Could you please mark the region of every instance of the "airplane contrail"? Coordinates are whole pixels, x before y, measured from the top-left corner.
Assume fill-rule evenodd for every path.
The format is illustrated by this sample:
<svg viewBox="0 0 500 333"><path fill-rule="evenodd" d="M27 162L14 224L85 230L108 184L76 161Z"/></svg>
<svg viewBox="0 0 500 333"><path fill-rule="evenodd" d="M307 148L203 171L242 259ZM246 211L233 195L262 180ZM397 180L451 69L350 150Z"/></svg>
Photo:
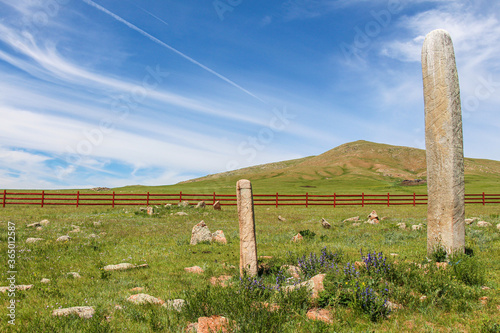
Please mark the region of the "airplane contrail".
<svg viewBox="0 0 500 333"><path fill-rule="evenodd" d="M81 0L89 5L94 7L112 17L116 20L124 24L130 28L138 32L149 39L158 44L170 50L196 65L216 76L228 83L260 101L266 104L266 102L254 94L239 85L226 77L220 74L199 62L178 50L155 37L131 23L122 18L96 3L91 0Z"/></svg>
<svg viewBox="0 0 500 333"><path fill-rule="evenodd" d="M130 1L126 0L125 1L136 7L140 9L154 18L168 26L170 25L165 21L152 13L144 8Z"/></svg>

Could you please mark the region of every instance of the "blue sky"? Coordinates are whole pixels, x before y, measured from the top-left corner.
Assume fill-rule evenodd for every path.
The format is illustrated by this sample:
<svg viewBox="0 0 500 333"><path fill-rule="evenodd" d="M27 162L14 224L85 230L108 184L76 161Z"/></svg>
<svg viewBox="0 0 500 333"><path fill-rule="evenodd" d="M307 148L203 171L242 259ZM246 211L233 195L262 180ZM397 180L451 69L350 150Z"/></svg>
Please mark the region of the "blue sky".
<svg viewBox="0 0 500 333"><path fill-rule="evenodd" d="M114 187L134 184L165 185L196 177L253 165L319 154L346 142L361 140L424 148L424 113L420 53L425 34L437 28L448 29L454 42L461 89L465 156L500 160L500 4L494 1L304 0L272 1L228 0L213 1L127 0L0 0L0 188L82 188L98 186Z"/></svg>

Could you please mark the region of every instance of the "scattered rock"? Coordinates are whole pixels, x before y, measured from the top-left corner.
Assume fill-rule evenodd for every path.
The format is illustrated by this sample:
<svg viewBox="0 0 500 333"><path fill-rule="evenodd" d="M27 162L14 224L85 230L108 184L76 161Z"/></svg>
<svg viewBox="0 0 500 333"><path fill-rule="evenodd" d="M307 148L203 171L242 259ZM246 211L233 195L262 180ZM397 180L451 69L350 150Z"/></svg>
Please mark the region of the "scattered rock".
<svg viewBox="0 0 500 333"><path fill-rule="evenodd" d="M357 269L366 268L366 266L365 262L361 261L356 261L355 260L354 265Z"/></svg>
<svg viewBox="0 0 500 333"><path fill-rule="evenodd" d="M213 205L214 210L221 210L221 206L220 201L216 201Z"/></svg>
<svg viewBox="0 0 500 333"><path fill-rule="evenodd" d="M305 287L309 289L312 293L312 298L318 298L320 292L324 290L324 287L323 282L326 275L327 274L319 274L304 282L294 285L287 286L283 289L287 292L303 287Z"/></svg>
<svg viewBox="0 0 500 333"><path fill-rule="evenodd" d="M419 298L421 302L425 301L427 298L428 297L424 295Z"/></svg>
<svg viewBox="0 0 500 333"><path fill-rule="evenodd" d="M35 222L31 224L29 224L25 227L32 228L39 227L41 226L40 222Z"/></svg>
<svg viewBox="0 0 500 333"><path fill-rule="evenodd" d="M392 311L396 311L404 308L403 307L401 304L394 303L390 301L387 301L385 305L388 309Z"/></svg>
<svg viewBox="0 0 500 333"><path fill-rule="evenodd" d="M40 226L35 228L37 229L35 230L40 231L44 229L42 228L44 227Z"/></svg>
<svg viewBox="0 0 500 333"><path fill-rule="evenodd" d="M102 222L100 221L94 221L93 224L95 226L101 226L102 224Z"/></svg>
<svg viewBox="0 0 500 333"><path fill-rule="evenodd" d="M207 241L211 242L213 237L212 234L207 226L203 220L202 221L195 225L192 230L192 234L190 243L191 245L195 245L201 242Z"/></svg>
<svg viewBox="0 0 500 333"><path fill-rule="evenodd" d="M178 203L178 207L180 207L185 208L189 206L189 202L187 201L183 201Z"/></svg>
<svg viewBox="0 0 500 333"><path fill-rule="evenodd" d="M32 285L18 285L13 288L18 291L23 291L31 289L34 286ZM0 292L4 293L10 290L10 287L0 287Z"/></svg>
<svg viewBox="0 0 500 333"><path fill-rule="evenodd" d="M490 290L490 287L484 286L482 286L481 289L484 290Z"/></svg>
<svg viewBox="0 0 500 333"><path fill-rule="evenodd" d="M222 230L218 230L212 234L212 240L219 243L223 244L227 244L227 241L223 231Z"/></svg>
<svg viewBox="0 0 500 333"><path fill-rule="evenodd" d="M478 223L477 221L477 226L480 227L489 227L493 225L489 222L483 221L479 221Z"/></svg>
<svg viewBox="0 0 500 333"><path fill-rule="evenodd" d="M322 218L320 222L323 227L323 228L327 229L331 228L331 224L324 218Z"/></svg>
<svg viewBox="0 0 500 333"><path fill-rule="evenodd" d="M11 288L9 287L0 287L0 292L4 293L6 292Z"/></svg>
<svg viewBox="0 0 500 333"><path fill-rule="evenodd" d="M71 233L76 233L81 232L80 228L78 227L77 226L74 230L68 231Z"/></svg>
<svg viewBox="0 0 500 333"><path fill-rule="evenodd" d="M279 268L282 270L283 270L294 278L299 279L300 277L301 270L300 267L295 266L291 265L284 265Z"/></svg>
<svg viewBox="0 0 500 333"><path fill-rule="evenodd" d="M399 229L406 230L406 224L404 223L399 223L395 226L399 227Z"/></svg>
<svg viewBox="0 0 500 333"><path fill-rule="evenodd" d="M197 266L192 266L194 267L187 267L183 269L187 272L198 274L200 274L204 273L204 271L201 267Z"/></svg>
<svg viewBox="0 0 500 333"><path fill-rule="evenodd" d="M352 226L356 226L354 227L359 226L362 224L360 223L352 223Z"/></svg>
<svg viewBox="0 0 500 333"><path fill-rule="evenodd" d="M378 224L379 222L379 218L375 210L373 210L368 216L368 221L367 219L366 223L373 224Z"/></svg>
<svg viewBox="0 0 500 333"><path fill-rule="evenodd" d="M115 309L118 310L123 310L123 307L121 305L115 304Z"/></svg>
<svg viewBox="0 0 500 333"><path fill-rule="evenodd" d="M359 216L355 216L355 217L348 218L342 221L345 222L350 222L359 221Z"/></svg>
<svg viewBox="0 0 500 333"><path fill-rule="evenodd" d="M41 241L44 239L40 238L27 238L26 241L26 243L35 243L39 241Z"/></svg>
<svg viewBox="0 0 500 333"><path fill-rule="evenodd" d="M72 238L70 236L66 235L62 236L61 236L55 240L58 242L64 241L68 241Z"/></svg>
<svg viewBox="0 0 500 333"><path fill-rule="evenodd" d="M278 220L282 222L286 222L286 219L284 218L280 215L278 216Z"/></svg>
<svg viewBox="0 0 500 333"><path fill-rule="evenodd" d="M50 283L50 279L45 278L41 278L43 279L39 282L46 284Z"/></svg>
<svg viewBox="0 0 500 333"><path fill-rule="evenodd" d="M448 263L446 262L436 262L436 266L439 268L446 269L448 267Z"/></svg>
<svg viewBox="0 0 500 333"><path fill-rule="evenodd" d="M154 211L153 207L147 207L147 210L146 211L148 215L153 215Z"/></svg>
<svg viewBox="0 0 500 333"><path fill-rule="evenodd" d="M173 310L179 312L181 312L183 308L186 304L185 300L181 299L176 299L172 300L167 300L163 305L162 303L162 307L166 307L169 310Z"/></svg>
<svg viewBox="0 0 500 333"><path fill-rule="evenodd" d="M165 203L164 208L171 209L172 208L172 204L168 203L170 204L166 204Z"/></svg>
<svg viewBox="0 0 500 333"><path fill-rule="evenodd" d="M229 275L222 275L217 278L215 277L211 277L210 279L210 283L215 286L218 285L225 287L229 285L228 279L229 280L233 277Z"/></svg>
<svg viewBox="0 0 500 333"><path fill-rule="evenodd" d="M235 269L236 267L236 266L225 263L223 263L222 266L227 269Z"/></svg>
<svg viewBox="0 0 500 333"><path fill-rule="evenodd" d="M471 225L475 220L471 218L467 218L466 217L465 222L467 225Z"/></svg>
<svg viewBox="0 0 500 333"><path fill-rule="evenodd" d="M278 304L274 303L263 302L261 303L264 308L268 309L268 311L273 312L279 310L281 308Z"/></svg>
<svg viewBox="0 0 500 333"><path fill-rule="evenodd" d="M95 234L91 234L86 237L88 238L98 238L100 237Z"/></svg>
<svg viewBox="0 0 500 333"><path fill-rule="evenodd" d="M79 278L77 279L81 278L80 274L76 272L70 272L68 273L67 274L67 275L71 275L72 277L76 279Z"/></svg>
<svg viewBox="0 0 500 333"><path fill-rule="evenodd" d="M481 304L486 305L487 305L488 301L488 297L486 296L482 296L484 297L480 297L479 299L481 303Z"/></svg>
<svg viewBox="0 0 500 333"><path fill-rule="evenodd" d="M128 263L119 263L121 264L113 265L108 265L103 268L106 271L116 271L127 270L137 268L144 268L148 267L148 264L136 265L135 265Z"/></svg>
<svg viewBox="0 0 500 333"><path fill-rule="evenodd" d="M41 221L38 223L42 226L46 226L50 223L49 220L45 219Z"/></svg>
<svg viewBox="0 0 500 333"><path fill-rule="evenodd" d="M210 317L202 317L198 318L198 322L194 324L189 324L186 332L208 333L211 332L221 332L225 333L229 332L228 327L229 322L228 322L227 318L220 316L212 316Z"/></svg>
<svg viewBox="0 0 500 333"><path fill-rule="evenodd" d="M308 319L315 320L319 320L324 322L328 324L332 324L333 322L331 318L330 310L324 309L313 308L308 311L306 315Z"/></svg>
<svg viewBox="0 0 500 333"><path fill-rule="evenodd" d="M299 242L303 240L303 236L299 233L293 237L292 240L294 242Z"/></svg>
<svg viewBox="0 0 500 333"><path fill-rule="evenodd" d="M205 201L200 201L200 203L199 201L195 207L197 209L205 208L206 206L206 205Z"/></svg>
<svg viewBox="0 0 500 333"><path fill-rule="evenodd" d="M166 303L164 301L160 299L147 294L141 293L133 295L131 295L128 299L127 297L127 301L135 304L147 304L145 303L154 304L162 304Z"/></svg>
<svg viewBox="0 0 500 333"><path fill-rule="evenodd" d="M419 225L412 225L412 230L415 231L422 230L422 224L417 224Z"/></svg>
<svg viewBox="0 0 500 333"><path fill-rule="evenodd" d="M71 314L73 314L77 315L81 318L89 319L90 318L94 315L95 311L93 307L89 306L82 306L80 307L75 307L59 309L54 310L52 314L54 316L67 316Z"/></svg>
<svg viewBox="0 0 500 333"><path fill-rule="evenodd" d="M399 256L399 254L395 253L390 253L391 256Z"/></svg>
<svg viewBox="0 0 500 333"><path fill-rule="evenodd" d="M184 212L178 212L173 215L180 216L188 216L188 214Z"/></svg>

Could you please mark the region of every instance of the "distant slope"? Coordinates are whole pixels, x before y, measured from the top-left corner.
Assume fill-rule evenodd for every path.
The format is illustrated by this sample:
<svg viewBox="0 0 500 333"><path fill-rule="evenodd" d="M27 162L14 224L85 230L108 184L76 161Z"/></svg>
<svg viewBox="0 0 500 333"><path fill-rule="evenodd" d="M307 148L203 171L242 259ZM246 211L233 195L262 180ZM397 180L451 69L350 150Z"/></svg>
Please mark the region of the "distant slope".
<svg viewBox="0 0 500 333"><path fill-rule="evenodd" d="M201 188L233 188L236 181L243 178L252 180L254 187L267 191L285 190L291 193L297 192L324 193L331 191L347 193L357 193L362 191L381 192L409 192L426 193L426 185L410 186L400 186L401 182L406 179L426 179L426 163L425 150L414 148L375 143L366 141L356 141L339 146L320 155L293 160L266 164L207 176L180 183L174 187ZM466 192L500 190L500 162L489 160L465 158Z"/></svg>

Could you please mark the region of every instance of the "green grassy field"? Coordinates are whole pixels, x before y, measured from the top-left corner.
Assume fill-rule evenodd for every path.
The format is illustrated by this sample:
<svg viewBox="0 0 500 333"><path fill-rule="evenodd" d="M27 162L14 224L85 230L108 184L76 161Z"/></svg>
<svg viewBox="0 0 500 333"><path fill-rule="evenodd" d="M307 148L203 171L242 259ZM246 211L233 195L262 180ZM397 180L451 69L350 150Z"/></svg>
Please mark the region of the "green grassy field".
<svg viewBox="0 0 500 333"><path fill-rule="evenodd" d="M0 251L2 258L1 286L7 286L7 250L8 220L16 224L16 284L34 284L31 290L16 292L16 326L9 325L7 315L10 298L7 293L0 294L0 332L184 332L188 323L196 321L199 316L223 315L233 321L233 330L243 332L348 332L352 331L465 332L498 332L500 328L500 231L495 227L500 221L500 205L482 206L468 205L465 212L468 217L475 216L492 223L492 227L467 226L466 243L474 256L451 259L452 265L445 270L436 269L426 258L426 207L351 207L339 208L305 207L256 208L256 230L259 256L273 256L260 262L266 266L259 283L274 286L281 275L279 267L284 264L297 264L297 258L315 253L319 256L324 247L338 256L336 269L317 267L314 273L326 272L325 291L319 300L311 300L303 290L287 294L256 289L249 291L248 284L239 284L239 270L226 265L239 265L239 243L237 213L235 207L225 207L220 211L185 208L188 216L171 216L181 208L159 209L158 215L150 216L139 211L139 207L118 208L92 207L8 207L0 210ZM347 264L361 260L360 249L364 254L382 251L391 267L389 272L372 275L360 268L357 279L348 279L343 272ZM144 288L143 292L164 300L179 298L187 300L187 308L179 313L157 305L135 305L126 301L136 287ZM212 232L222 228L229 244L189 244L192 227L203 219ZM51 316L54 308L93 305L97 313L90 319ZM359 215L363 220L373 208L379 215L389 217L378 225L342 223L345 218ZM332 325L306 319L306 311L313 307L323 307L331 310ZM376 296L367 309L356 295L356 282L371 286ZM126 262L134 264L148 263L148 268L117 272L103 272L102 266ZM224 274L233 275L234 286L226 288L211 286L207 280ZM380 302L383 296L404 308L385 314ZM291 243L291 237L301 230L316 234L300 243ZM26 228L27 224L47 218L51 223L41 230ZM401 222L411 225L423 223L423 231L401 230L395 225ZM281 309L271 312L261 306L252 306L261 302L277 303ZM197 265L206 271L200 275L185 272L184 268ZM331 229L323 229L318 221L324 217L333 225ZM37 237L45 239L35 244L26 244L27 237ZM69 235L73 238L67 242L54 242L61 235ZM69 277L67 272L79 272L81 279ZM421 269L410 263L428 264L429 269ZM74 225L81 229L79 233L70 233ZM41 284L41 278L51 279L49 284ZM284 223L277 220L278 214L287 219ZM482 304L479 297L488 297L486 304ZM422 295L428 296L425 301L419 301ZM94 233L100 238L87 238ZM103 222L99 227L93 224L97 221Z"/></svg>

